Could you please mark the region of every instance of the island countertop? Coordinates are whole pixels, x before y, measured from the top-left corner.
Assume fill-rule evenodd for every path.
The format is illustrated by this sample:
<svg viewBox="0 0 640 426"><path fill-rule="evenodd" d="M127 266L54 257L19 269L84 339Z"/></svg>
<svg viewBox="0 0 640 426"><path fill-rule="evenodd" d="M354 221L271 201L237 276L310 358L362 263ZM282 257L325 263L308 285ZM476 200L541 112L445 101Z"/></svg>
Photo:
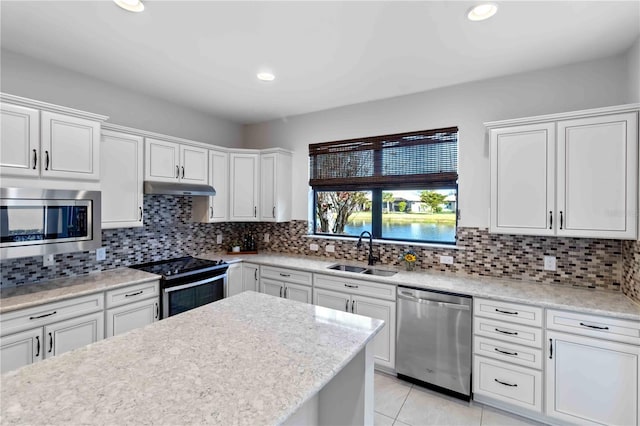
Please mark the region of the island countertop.
<svg viewBox="0 0 640 426"><path fill-rule="evenodd" d="M318 392L356 356L383 326L383 321L252 292L247 292L169 318L139 329L37 363L3 375L1 392L1 424L190 424L249 425L281 423Z"/></svg>

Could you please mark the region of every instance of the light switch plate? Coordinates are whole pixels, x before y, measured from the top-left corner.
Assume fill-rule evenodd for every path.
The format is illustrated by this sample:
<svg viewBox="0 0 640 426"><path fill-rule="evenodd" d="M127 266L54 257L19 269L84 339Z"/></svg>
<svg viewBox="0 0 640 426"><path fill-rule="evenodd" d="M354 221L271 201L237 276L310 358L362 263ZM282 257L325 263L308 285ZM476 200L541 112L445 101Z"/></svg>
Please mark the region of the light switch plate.
<svg viewBox="0 0 640 426"><path fill-rule="evenodd" d="M440 263L443 264L448 264L450 265L454 263L454 261L453 256L445 256L441 255L440 258Z"/></svg>
<svg viewBox="0 0 640 426"><path fill-rule="evenodd" d="M217 234L216 237L216 243L218 244L222 244L223 239L223 235L221 234Z"/></svg>
<svg viewBox="0 0 640 426"><path fill-rule="evenodd" d="M309 247L310 251L318 251L319 249L319 245L314 243L311 243Z"/></svg>
<svg viewBox="0 0 640 426"><path fill-rule="evenodd" d="M43 266L50 266L54 265L55 261L54 260L54 255L52 254L48 254L50 255L44 255L43 258Z"/></svg>
<svg viewBox="0 0 640 426"><path fill-rule="evenodd" d="M331 253L335 252L335 245L329 244L325 246L325 251L329 253Z"/></svg>
<svg viewBox="0 0 640 426"><path fill-rule="evenodd" d="M556 257L554 256L544 256L544 270L549 271L556 271L557 264L556 263Z"/></svg>
<svg viewBox="0 0 640 426"><path fill-rule="evenodd" d="M102 261L106 259L106 247L101 247L96 250L96 261Z"/></svg>
<svg viewBox="0 0 640 426"><path fill-rule="evenodd" d="M265 233L264 236L264 242L269 242L270 240L270 235L269 233Z"/></svg>

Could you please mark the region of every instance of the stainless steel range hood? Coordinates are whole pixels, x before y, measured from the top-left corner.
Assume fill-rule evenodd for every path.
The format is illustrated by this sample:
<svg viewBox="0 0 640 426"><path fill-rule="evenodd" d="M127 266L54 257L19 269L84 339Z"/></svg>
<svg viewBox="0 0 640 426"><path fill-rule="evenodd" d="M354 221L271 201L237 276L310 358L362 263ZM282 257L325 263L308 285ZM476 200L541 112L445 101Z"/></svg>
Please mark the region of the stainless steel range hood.
<svg viewBox="0 0 640 426"><path fill-rule="evenodd" d="M200 196L216 196L216 191L212 186L208 185L195 184L175 183L148 181L144 181L144 194L159 195Z"/></svg>

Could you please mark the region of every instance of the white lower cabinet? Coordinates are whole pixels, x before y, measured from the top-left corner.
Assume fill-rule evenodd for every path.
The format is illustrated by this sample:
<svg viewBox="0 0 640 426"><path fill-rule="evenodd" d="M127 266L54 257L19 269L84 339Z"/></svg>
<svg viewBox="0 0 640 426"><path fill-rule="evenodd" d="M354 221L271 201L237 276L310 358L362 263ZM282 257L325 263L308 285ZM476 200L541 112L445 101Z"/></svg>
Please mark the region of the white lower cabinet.
<svg viewBox="0 0 640 426"><path fill-rule="evenodd" d="M4 373L33 363L44 358L43 330L41 326L37 328L2 337L0 345L0 373Z"/></svg>
<svg viewBox="0 0 640 426"><path fill-rule="evenodd" d="M225 297L229 297L233 296L242 292L242 271L243 271L241 263L231 263L227 271L227 284L225 292Z"/></svg>
<svg viewBox="0 0 640 426"><path fill-rule="evenodd" d="M159 320L159 302L157 298L155 299L149 299L138 302L132 303L112 309L106 310L106 337L109 337L128 332L128 331L145 326Z"/></svg>
<svg viewBox="0 0 640 426"><path fill-rule="evenodd" d="M259 265L250 263L246 263L242 262L242 292L247 291L253 291L258 292L260 288L259 283Z"/></svg>
<svg viewBox="0 0 640 426"><path fill-rule="evenodd" d="M306 303L312 303L312 273L301 271L269 266L261 266L260 271L260 291L274 296L281 297Z"/></svg>
<svg viewBox="0 0 640 426"><path fill-rule="evenodd" d="M385 326L373 340L375 364L390 369L395 369L396 325L396 305L395 300L386 300L365 296L368 287L371 287L373 294L385 293L384 287L391 287L390 295L395 295L394 286L377 283L355 280L344 280L336 277L319 275L315 274L314 279L313 299L315 305L321 306L353 313L385 321ZM353 290L348 292L336 291L341 286ZM354 294L356 292L361 294Z"/></svg>
<svg viewBox="0 0 640 426"><path fill-rule="evenodd" d="M104 317L103 312L97 312L95 313L52 324L44 327L45 349L46 347L45 358L61 354L68 351L79 348L98 341L104 339Z"/></svg>

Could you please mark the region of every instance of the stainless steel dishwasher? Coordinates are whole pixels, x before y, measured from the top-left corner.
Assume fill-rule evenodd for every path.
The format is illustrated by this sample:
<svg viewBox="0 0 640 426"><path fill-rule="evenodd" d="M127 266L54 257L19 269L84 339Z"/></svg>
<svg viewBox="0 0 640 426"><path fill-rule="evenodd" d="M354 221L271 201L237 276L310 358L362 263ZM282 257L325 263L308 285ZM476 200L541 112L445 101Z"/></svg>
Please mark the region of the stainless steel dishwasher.
<svg viewBox="0 0 640 426"><path fill-rule="evenodd" d="M469 401L471 394L471 370L472 300L470 296L424 290L403 286L397 286L397 304L398 308L396 362L396 368L399 378L438 389Z"/></svg>

